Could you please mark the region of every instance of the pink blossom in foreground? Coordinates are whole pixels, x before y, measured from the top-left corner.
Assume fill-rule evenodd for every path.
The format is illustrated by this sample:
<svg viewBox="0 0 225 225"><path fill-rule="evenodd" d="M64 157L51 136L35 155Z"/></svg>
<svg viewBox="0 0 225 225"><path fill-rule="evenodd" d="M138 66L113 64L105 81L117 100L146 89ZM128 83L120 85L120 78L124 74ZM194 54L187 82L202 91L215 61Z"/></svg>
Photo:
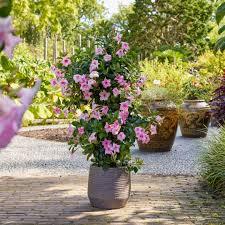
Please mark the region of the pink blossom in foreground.
<svg viewBox="0 0 225 225"><path fill-rule="evenodd" d="M126 137L127 136L123 133L125 132L121 132L117 135L117 139L121 141L123 141Z"/></svg>
<svg viewBox="0 0 225 225"><path fill-rule="evenodd" d="M127 119L129 115L129 111L120 111L119 114L119 119L120 119L122 124L126 124Z"/></svg>
<svg viewBox="0 0 225 225"><path fill-rule="evenodd" d="M105 62L108 62L112 60L112 56L108 54L107 53L104 57Z"/></svg>
<svg viewBox="0 0 225 225"><path fill-rule="evenodd" d="M40 88L41 82L42 81L38 80L33 88L30 89L26 88L22 88L18 93L18 97L20 97L20 101L21 105L18 105L12 100L9 97L0 95L0 149L6 147L14 136L15 136L19 129L22 121L23 115L31 103L34 97Z"/></svg>
<svg viewBox="0 0 225 225"><path fill-rule="evenodd" d="M88 141L91 143L95 142L97 140L96 133L95 131L94 133L93 133L89 136Z"/></svg>
<svg viewBox="0 0 225 225"><path fill-rule="evenodd" d="M100 95L100 100L103 101L107 101L110 95L110 93L109 93L104 90L105 91L100 92L99 97Z"/></svg>
<svg viewBox="0 0 225 225"><path fill-rule="evenodd" d="M72 125L73 124L69 124L68 130L67 133L68 137L70 137L70 139L73 135L74 129Z"/></svg>
<svg viewBox="0 0 225 225"><path fill-rule="evenodd" d="M109 111L109 107L107 106L103 106L101 110L101 111L103 115L107 115L108 111Z"/></svg>
<svg viewBox="0 0 225 225"><path fill-rule="evenodd" d="M83 92L84 98L86 100L90 100L91 98L92 92Z"/></svg>
<svg viewBox="0 0 225 225"><path fill-rule="evenodd" d="M122 50L127 51L125 52L129 51L130 48L128 43L126 42L122 42Z"/></svg>
<svg viewBox="0 0 225 225"><path fill-rule="evenodd" d="M90 118L89 117L88 113L82 113L79 118L81 121L81 119L86 121Z"/></svg>
<svg viewBox="0 0 225 225"><path fill-rule="evenodd" d="M102 82L103 87L106 88L110 87L111 85L111 80L105 78Z"/></svg>
<svg viewBox="0 0 225 225"><path fill-rule="evenodd" d="M3 47L3 50L8 57L11 58L13 57L13 51L15 47L21 40L20 38L15 36L12 34L13 30L11 22L11 17L7 17L5 18L0 18L0 46Z"/></svg>
<svg viewBox="0 0 225 225"><path fill-rule="evenodd" d="M123 49L119 49L116 53L117 56L121 58L122 57L126 54L124 53Z"/></svg>
<svg viewBox="0 0 225 225"><path fill-rule="evenodd" d="M124 76L119 74L117 74L115 78L115 79L118 83L120 86L124 86L126 82L124 79Z"/></svg>
<svg viewBox="0 0 225 225"><path fill-rule="evenodd" d="M107 133L111 132L112 128L111 129L111 125L107 124L109 123L107 121L104 127L104 128L106 132Z"/></svg>
<svg viewBox="0 0 225 225"><path fill-rule="evenodd" d="M144 129L140 127L136 127L135 129L136 139L137 137L138 141L140 141L144 144L145 144L149 143L150 139L148 134L146 133Z"/></svg>
<svg viewBox="0 0 225 225"><path fill-rule="evenodd" d="M63 78L64 76L64 74L58 69L56 69L55 74L57 78Z"/></svg>
<svg viewBox="0 0 225 225"><path fill-rule="evenodd" d="M104 49L100 47L99 47L95 49L95 54L98 55L103 55Z"/></svg>
<svg viewBox="0 0 225 225"><path fill-rule="evenodd" d="M68 82L67 79L64 78L59 81L59 85L63 88L67 87L68 86Z"/></svg>
<svg viewBox="0 0 225 225"><path fill-rule="evenodd" d="M139 87L142 87L144 84L147 78L146 77L142 75L139 79L137 83L138 88Z"/></svg>
<svg viewBox="0 0 225 225"><path fill-rule="evenodd" d="M114 96L117 97L119 94L120 96L120 90L117 88L113 88L113 90L112 91Z"/></svg>
<svg viewBox="0 0 225 225"><path fill-rule="evenodd" d="M96 119L97 120L101 120L101 115L99 111L95 110L93 110L91 114L91 117Z"/></svg>
<svg viewBox="0 0 225 225"><path fill-rule="evenodd" d="M120 41L121 43L122 35L119 33L118 32L115 38L115 39L119 45Z"/></svg>
<svg viewBox="0 0 225 225"><path fill-rule="evenodd" d="M92 71L89 76L89 77L93 79L94 78L98 78L99 77L99 73L96 71Z"/></svg>
<svg viewBox="0 0 225 225"><path fill-rule="evenodd" d="M119 123L117 119L111 126L112 126L111 129L111 131L113 135L117 135L119 132L121 128L120 124Z"/></svg>
<svg viewBox="0 0 225 225"><path fill-rule="evenodd" d="M150 131L151 135L153 135L157 134L157 127L155 125L151 125L150 127Z"/></svg>
<svg viewBox="0 0 225 225"><path fill-rule="evenodd" d="M84 127L79 127L78 130L79 135L83 135L85 131L84 132Z"/></svg>
<svg viewBox="0 0 225 225"><path fill-rule="evenodd" d="M68 67L71 63L71 61L67 56L63 58L61 62L63 66Z"/></svg>

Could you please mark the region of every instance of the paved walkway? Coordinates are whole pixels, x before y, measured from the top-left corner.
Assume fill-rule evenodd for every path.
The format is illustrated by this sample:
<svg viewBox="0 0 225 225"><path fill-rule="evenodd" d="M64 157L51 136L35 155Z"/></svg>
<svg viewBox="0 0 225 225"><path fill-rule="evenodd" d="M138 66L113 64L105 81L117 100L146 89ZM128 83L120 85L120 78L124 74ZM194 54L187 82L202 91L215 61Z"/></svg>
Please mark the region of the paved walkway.
<svg viewBox="0 0 225 225"><path fill-rule="evenodd" d="M89 166L89 162L87 162L85 157L80 150L78 151L71 157L66 143L61 143L52 141L40 140L25 137L17 136L8 148L0 152L0 176L6 175L10 176L35 175L69 175L77 174L80 175L88 174ZM140 172L144 174L161 175L196 175L199 170L199 158L204 151L208 141L215 133L217 129L210 128L208 138L199 139L183 138L178 129L176 140L174 145L172 151L164 153L143 153L138 150L137 146L131 150L133 157L139 157L145 159L145 164ZM38 129L36 127L28 129Z"/></svg>
<svg viewBox="0 0 225 225"><path fill-rule="evenodd" d="M141 175L133 175L132 180L132 193L126 208L115 210L100 210L91 207L86 194L87 180L87 176L43 177L25 177L21 178L5 177L1 177L0 184L0 224L12 224L16 225L35 224L80 224L87 225L91 224L98 225L104 225L108 224L117 225L141 225L145 224L152 225L168 225L172 224L177 225L204 225L214 225L225 224L225 204L224 200L215 199L204 190L200 185L197 178L180 176L176 177L169 177Z"/></svg>

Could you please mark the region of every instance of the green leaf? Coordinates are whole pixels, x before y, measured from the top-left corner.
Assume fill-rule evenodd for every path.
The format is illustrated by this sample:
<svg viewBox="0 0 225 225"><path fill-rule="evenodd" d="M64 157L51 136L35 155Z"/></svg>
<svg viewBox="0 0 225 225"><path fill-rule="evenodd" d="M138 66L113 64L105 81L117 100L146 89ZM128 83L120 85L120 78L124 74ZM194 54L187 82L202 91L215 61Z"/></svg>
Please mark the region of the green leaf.
<svg viewBox="0 0 225 225"><path fill-rule="evenodd" d="M12 0L2 0L4 1L0 1L0 17L5 17L9 16L10 13L12 8Z"/></svg>
<svg viewBox="0 0 225 225"><path fill-rule="evenodd" d="M225 15L225 2L224 2L217 8L216 15L216 21L218 25L224 17Z"/></svg>
<svg viewBox="0 0 225 225"><path fill-rule="evenodd" d="M223 37L219 39L218 40L215 45L214 47L215 51L221 50L219 51L224 51L225 47L225 37Z"/></svg>
<svg viewBox="0 0 225 225"><path fill-rule="evenodd" d="M220 27L219 31L218 29L218 34L220 34L224 32L225 30L225 25L221 26L223 27Z"/></svg>

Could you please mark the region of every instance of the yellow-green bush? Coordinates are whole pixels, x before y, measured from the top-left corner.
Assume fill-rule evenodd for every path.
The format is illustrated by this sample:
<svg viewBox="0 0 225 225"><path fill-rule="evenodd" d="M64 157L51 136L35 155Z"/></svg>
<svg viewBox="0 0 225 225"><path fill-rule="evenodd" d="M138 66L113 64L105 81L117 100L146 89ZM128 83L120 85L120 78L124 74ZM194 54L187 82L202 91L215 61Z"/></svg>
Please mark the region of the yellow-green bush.
<svg viewBox="0 0 225 225"><path fill-rule="evenodd" d="M165 62L159 62L157 59L150 61L145 61L141 63L141 67L143 72L143 74L147 76L147 81L146 88L149 89L154 87L154 80L160 80L160 86L168 90L168 98L178 104L182 102L184 96L183 89L183 85L187 80L190 75L188 72L188 66L190 66L186 63L180 62L173 63Z"/></svg>

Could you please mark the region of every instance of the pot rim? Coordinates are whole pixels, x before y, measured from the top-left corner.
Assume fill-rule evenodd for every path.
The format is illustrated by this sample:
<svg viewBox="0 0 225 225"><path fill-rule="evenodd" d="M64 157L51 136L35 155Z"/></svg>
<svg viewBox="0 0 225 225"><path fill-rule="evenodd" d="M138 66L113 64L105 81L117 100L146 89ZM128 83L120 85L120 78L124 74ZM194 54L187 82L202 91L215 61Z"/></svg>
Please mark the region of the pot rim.
<svg viewBox="0 0 225 225"><path fill-rule="evenodd" d="M108 169L112 170L116 170L120 169L127 170L127 167L125 166L121 167L109 167L105 169L106 170L110 170ZM103 169L104 171L103 167L101 167L94 165L93 166L91 163L90 168L94 167L93 168Z"/></svg>
<svg viewBox="0 0 225 225"><path fill-rule="evenodd" d="M206 101L202 99L199 99L195 100L184 100L184 102L206 102Z"/></svg>

